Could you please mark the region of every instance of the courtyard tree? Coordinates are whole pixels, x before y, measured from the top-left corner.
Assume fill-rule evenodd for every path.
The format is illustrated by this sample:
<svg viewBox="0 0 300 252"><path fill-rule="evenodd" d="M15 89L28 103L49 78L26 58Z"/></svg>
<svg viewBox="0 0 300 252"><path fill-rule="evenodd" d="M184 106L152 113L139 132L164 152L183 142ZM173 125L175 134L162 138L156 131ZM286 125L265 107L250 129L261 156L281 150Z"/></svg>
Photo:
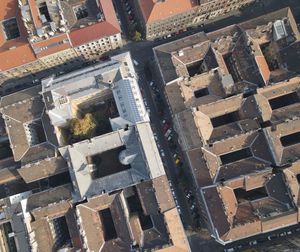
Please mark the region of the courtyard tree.
<svg viewBox="0 0 300 252"><path fill-rule="evenodd" d="M94 136L95 134L96 128L97 126L95 120L92 115L91 113L87 113L82 119L75 118L70 120L70 130L72 135L76 138L82 139L86 138L90 138Z"/></svg>

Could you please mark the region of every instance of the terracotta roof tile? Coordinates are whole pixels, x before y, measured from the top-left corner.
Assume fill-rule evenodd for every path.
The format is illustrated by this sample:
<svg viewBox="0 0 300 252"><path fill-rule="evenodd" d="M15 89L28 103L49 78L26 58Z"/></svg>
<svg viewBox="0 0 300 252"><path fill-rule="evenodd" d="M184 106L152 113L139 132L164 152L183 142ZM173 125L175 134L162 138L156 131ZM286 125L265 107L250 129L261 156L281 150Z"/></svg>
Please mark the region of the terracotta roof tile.
<svg viewBox="0 0 300 252"><path fill-rule="evenodd" d="M115 34L120 33L121 30L118 22L117 19L113 5L111 0L99 0L105 19L105 21L89 26L71 31L70 36L71 41L73 46L78 46L92 41L97 40L100 38L110 36Z"/></svg>
<svg viewBox="0 0 300 252"><path fill-rule="evenodd" d="M267 84L269 80L270 76L270 71L268 65L264 56L256 56L255 59L258 66L261 74L265 83Z"/></svg>
<svg viewBox="0 0 300 252"><path fill-rule="evenodd" d="M1 71L7 70L21 65L29 63L35 60L36 58L29 44L26 44L10 50L7 50L1 53L0 70Z"/></svg>
<svg viewBox="0 0 300 252"><path fill-rule="evenodd" d="M102 8L102 10L104 14L106 21L112 25L118 30L121 31L120 26L117 19L115 10L112 3L112 0L99 0L100 4Z"/></svg>
<svg viewBox="0 0 300 252"><path fill-rule="evenodd" d="M35 60L35 56L27 40L27 34L26 29L23 24L20 13L20 10L18 6L18 2L14 0L1 0L0 17L0 21L15 17L16 18L20 34L20 37L7 41L6 40L4 32L1 28L0 31L0 50L1 56L0 67L0 71L2 71L22 65L31 62Z"/></svg>
<svg viewBox="0 0 300 252"><path fill-rule="evenodd" d="M39 16L39 12L37 8L36 1L34 0L28 0L28 3L30 7L31 13L35 27L38 28L42 27L42 23Z"/></svg>
<svg viewBox="0 0 300 252"><path fill-rule="evenodd" d="M35 52L38 58L53 54L66 49L71 48L71 45L66 34L61 34L61 35L44 40L36 43L32 45L33 49L36 50Z"/></svg>
<svg viewBox="0 0 300 252"><path fill-rule="evenodd" d="M73 46L75 47L98 39L104 37L110 36L120 32L119 31L119 30L112 25L107 22L101 22L103 23L99 23L89 26L75 30L71 31L70 36L71 41Z"/></svg>
<svg viewBox="0 0 300 252"><path fill-rule="evenodd" d="M175 15L189 10L196 5L196 1L192 0L165 0L164 2L160 2L157 0L139 0L139 4L145 21L145 23L149 23L154 22L158 20L164 19Z"/></svg>

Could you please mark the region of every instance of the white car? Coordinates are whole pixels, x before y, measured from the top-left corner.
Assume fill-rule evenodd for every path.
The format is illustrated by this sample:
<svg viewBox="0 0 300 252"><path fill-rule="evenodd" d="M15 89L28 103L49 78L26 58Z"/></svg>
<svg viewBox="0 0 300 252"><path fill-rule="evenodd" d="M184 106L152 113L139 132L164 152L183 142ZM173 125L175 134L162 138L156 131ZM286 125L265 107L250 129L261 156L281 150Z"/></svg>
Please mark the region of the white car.
<svg viewBox="0 0 300 252"><path fill-rule="evenodd" d="M179 214L181 215L182 213L180 207L178 205L177 209Z"/></svg>
<svg viewBox="0 0 300 252"><path fill-rule="evenodd" d="M140 64L135 60L133 60L134 65L137 66Z"/></svg>

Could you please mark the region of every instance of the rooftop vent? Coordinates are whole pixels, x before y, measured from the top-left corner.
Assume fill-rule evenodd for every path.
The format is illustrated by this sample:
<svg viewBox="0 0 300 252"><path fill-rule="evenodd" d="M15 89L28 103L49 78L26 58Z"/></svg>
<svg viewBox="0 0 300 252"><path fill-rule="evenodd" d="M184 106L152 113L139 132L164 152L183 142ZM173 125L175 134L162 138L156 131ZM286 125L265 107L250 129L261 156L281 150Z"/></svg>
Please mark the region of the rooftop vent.
<svg viewBox="0 0 300 252"><path fill-rule="evenodd" d="M184 52L185 51L181 50L179 52L178 50L178 55L179 57L184 56Z"/></svg>

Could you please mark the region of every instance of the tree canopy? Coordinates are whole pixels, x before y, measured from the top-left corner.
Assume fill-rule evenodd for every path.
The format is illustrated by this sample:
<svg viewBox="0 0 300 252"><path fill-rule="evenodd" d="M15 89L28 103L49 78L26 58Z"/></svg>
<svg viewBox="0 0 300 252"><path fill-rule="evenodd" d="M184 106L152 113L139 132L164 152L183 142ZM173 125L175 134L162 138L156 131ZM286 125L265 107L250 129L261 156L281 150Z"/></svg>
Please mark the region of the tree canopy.
<svg viewBox="0 0 300 252"><path fill-rule="evenodd" d="M93 116L91 113L87 113L82 119L74 118L70 120L70 130L73 136L77 138L90 138L94 136L97 125Z"/></svg>
<svg viewBox="0 0 300 252"><path fill-rule="evenodd" d="M133 39L132 37L133 41L141 41L141 37L142 37L141 33L137 31L135 31L133 35Z"/></svg>

